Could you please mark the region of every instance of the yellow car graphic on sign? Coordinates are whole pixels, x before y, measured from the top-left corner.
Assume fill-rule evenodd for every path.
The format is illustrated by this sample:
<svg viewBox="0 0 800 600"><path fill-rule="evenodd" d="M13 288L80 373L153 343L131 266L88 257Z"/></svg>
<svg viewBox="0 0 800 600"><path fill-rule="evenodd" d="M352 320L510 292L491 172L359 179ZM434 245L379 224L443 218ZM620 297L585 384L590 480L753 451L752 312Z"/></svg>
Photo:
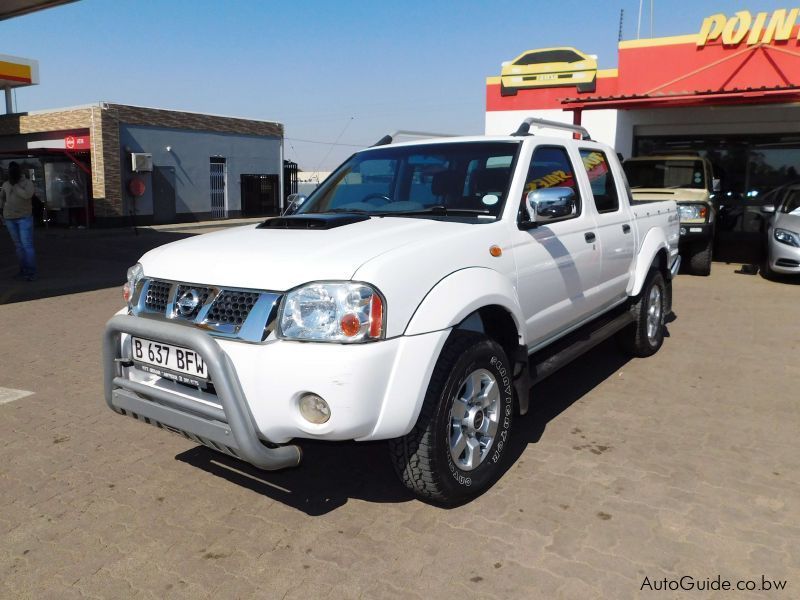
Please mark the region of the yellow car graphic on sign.
<svg viewBox="0 0 800 600"><path fill-rule="evenodd" d="M515 96L519 89L565 86L577 86L578 92L594 92L596 86L597 66L596 55L588 55L572 47L559 47L526 51L513 60L504 62L501 71L501 96Z"/></svg>

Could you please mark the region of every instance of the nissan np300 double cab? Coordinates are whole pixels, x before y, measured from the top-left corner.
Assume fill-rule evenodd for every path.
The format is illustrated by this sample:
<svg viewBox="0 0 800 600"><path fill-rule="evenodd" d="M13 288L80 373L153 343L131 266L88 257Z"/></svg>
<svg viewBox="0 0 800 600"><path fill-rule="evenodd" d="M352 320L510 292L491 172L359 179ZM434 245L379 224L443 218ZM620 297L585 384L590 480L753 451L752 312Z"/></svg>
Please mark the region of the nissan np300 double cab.
<svg viewBox="0 0 800 600"><path fill-rule="evenodd" d="M650 356L663 345L665 316L671 311L671 280L678 267L678 213L672 200L632 206L626 179L614 151L577 126L581 139L532 135L529 127L568 127L529 118L514 135L431 139L393 144L388 136L377 145L354 154L305 200L293 202L293 214L172 243L147 252L128 272L125 307L107 324L104 350L106 402L114 411L169 430L267 470L298 466L302 453L293 440L388 440L389 454L401 481L419 497L443 504L462 502L481 493L504 472L515 417L528 411L531 386L600 341L614 335L633 356Z"/></svg>

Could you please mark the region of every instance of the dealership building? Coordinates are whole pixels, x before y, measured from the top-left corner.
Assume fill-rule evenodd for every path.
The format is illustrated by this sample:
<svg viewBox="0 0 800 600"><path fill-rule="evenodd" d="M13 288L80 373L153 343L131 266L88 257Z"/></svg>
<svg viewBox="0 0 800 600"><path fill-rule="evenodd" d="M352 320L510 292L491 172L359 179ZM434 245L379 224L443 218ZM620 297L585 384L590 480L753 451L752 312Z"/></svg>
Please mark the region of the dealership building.
<svg viewBox="0 0 800 600"><path fill-rule="evenodd" d="M761 231L764 217L760 209L771 191L800 180L800 9L763 13L738 12L733 15L716 14L704 19L696 33L681 36L621 41L618 45L618 68L598 70L592 56L570 48L555 49L575 51L575 63L586 69L594 68L591 85L572 83L572 79L587 81L586 72L570 73L569 67L552 63L552 73L514 67L532 64L534 53L549 52L554 49L530 50L503 67L502 75L486 78L486 133L491 134L510 134L529 116L585 125L594 139L613 145L624 157L658 154L689 154L709 157L721 182L720 210L722 235L733 233L753 238ZM551 53L548 60L566 59Z"/></svg>

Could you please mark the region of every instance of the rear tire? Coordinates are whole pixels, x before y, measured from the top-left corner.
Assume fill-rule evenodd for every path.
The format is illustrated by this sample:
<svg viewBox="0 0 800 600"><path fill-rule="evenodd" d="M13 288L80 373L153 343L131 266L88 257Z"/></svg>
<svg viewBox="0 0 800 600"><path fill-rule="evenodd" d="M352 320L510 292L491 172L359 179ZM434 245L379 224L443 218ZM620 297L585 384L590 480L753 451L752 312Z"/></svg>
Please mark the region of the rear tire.
<svg viewBox="0 0 800 600"><path fill-rule="evenodd" d="M695 275L706 276L710 276L713 250L713 238L706 243L699 243L692 247L692 253L689 258L690 271Z"/></svg>
<svg viewBox="0 0 800 600"><path fill-rule="evenodd" d="M647 357L656 353L663 343L665 330L664 326L666 313L669 303L667 287L662 272L655 270L651 270L639 295L633 300L630 310L634 317L634 323L620 332L617 339L625 352L635 357Z"/></svg>
<svg viewBox="0 0 800 600"><path fill-rule="evenodd" d="M457 504L476 497L492 485L502 473L508 447L514 410L514 388L512 382L512 367L501 346L483 334L456 330L447 341L435 366L416 425L407 435L389 441L390 454L395 468L404 485L420 498L444 505Z"/></svg>
<svg viewBox="0 0 800 600"><path fill-rule="evenodd" d="M505 86L501 80L500 86L500 90L501 96L505 97L512 96L516 96L518 91L516 88L510 88Z"/></svg>

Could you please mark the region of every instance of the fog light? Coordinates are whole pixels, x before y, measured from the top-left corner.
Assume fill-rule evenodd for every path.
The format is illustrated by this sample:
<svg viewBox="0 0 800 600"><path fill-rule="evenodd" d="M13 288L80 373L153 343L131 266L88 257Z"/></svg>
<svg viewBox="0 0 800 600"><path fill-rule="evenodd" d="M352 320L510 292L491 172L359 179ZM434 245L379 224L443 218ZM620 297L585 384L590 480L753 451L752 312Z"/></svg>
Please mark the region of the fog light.
<svg viewBox="0 0 800 600"><path fill-rule="evenodd" d="M680 235L686 235L687 231L685 227L680 227Z"/></svg>
<svg viewBox="0 0 800 600"><path fill-rule="evenodd" d="M299 403L300 414L308 421L315 424L323 424L329 420L331 413L330 408L325 400L318 395L309 393L302 396Z"/></svg>

